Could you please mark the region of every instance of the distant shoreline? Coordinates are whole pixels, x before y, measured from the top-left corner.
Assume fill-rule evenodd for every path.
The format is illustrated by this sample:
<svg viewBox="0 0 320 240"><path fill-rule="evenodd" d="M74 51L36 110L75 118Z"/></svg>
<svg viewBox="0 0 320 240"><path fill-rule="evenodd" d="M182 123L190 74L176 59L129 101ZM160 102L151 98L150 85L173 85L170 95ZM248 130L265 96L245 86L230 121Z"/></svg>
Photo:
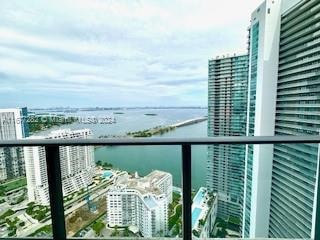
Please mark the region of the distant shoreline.
<svg viewBox="0 0 320 240"><path fill-rule="evenodd" d="M203 106L184 106L186 107L180 106L176 106L174 107L87 107L89 108L83 107L78 108L76 107L72 108L68 107L66 108L62 107L42 108L30 108L30 111L38 111L57 112L65 112L84 111L96 111L115 110L115 111L122 110L129 110L142 109L140 110L149 109L207 109L207 107Z"/></svg>

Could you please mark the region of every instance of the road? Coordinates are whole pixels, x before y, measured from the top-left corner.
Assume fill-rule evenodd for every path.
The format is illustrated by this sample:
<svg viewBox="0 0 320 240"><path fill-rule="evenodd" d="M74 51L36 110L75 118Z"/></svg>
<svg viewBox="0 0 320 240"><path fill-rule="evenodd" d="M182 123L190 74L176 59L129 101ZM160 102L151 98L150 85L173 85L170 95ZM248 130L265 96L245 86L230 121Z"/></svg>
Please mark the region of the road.
<svg viewBox="0 0 320 240"><path fill-rule="evenodd" d="M72 203L65 204L69 206L65 206L65 216L66 216L73 212L84 205L87 204L86 200L83 200L83 197L88 194L87 193L78 197L74 202L72 199ZM106 193L106 192L109 188L112 181L107 181L109 182L104 182L104 183L95 187L91 190L90 189L91 195L91 200L93 200L97 198ZM51 218L47 220L39 223L30 227L30 228L20 231L19 230L18 236L28 236L33 233L37 230L45 226L46 225L50 225L51 223ZM102 188L103 186L107 186L97 192L92 192L93 191Z"/></svg>
<svg viewBox="0 0 320 240"><path fill-rule="evenodd" d="M185 121L179 122L175 124L170 125L170 127L180 127L189 125L197 123L204 121L208 120L207 119L207 117L201 117L197 118L191 119Z"/></svg>
<svg viewBox="0 0 320 240"><path fill-rule="evenodd" d="M77 204L70 207L68 207L65 211L65 216L66 216L74 211L79 208L88 203L87 202L86 200L82 200L82 201L75 203ZM109 186L105 187L107 188L102 189L98 192L92 193L90 196L92 197L89 199L93 200L97 198L106 193L109 188Z"/></svg>

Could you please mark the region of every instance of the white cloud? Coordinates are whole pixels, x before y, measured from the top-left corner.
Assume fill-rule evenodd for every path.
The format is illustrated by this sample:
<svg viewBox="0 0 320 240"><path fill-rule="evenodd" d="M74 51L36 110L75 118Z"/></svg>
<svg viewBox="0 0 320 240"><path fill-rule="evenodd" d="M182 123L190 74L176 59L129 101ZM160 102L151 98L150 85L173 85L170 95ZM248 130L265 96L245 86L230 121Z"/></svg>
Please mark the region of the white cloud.
<svg viewBox="0 0 320 240"><path fill-rule="evenodd" d="M21 98L28 106L55 106L58 99L49 97L40 99L44 94L62 96L67 105L97 104L102 105L139 105L178 105L188 100L187 105L206 104L207 59L219 54L245 52L246 37L251 11L259 4L260 0L166 0L160 1L134 0L80 0L76 1L66 0L46 1L20 0L0 1L0 80L9 94L1 94L0 101L3 105L14 105L13 88L21 93L17 102L21 103ZM94 98L82 102L83 96Z"/></svg>

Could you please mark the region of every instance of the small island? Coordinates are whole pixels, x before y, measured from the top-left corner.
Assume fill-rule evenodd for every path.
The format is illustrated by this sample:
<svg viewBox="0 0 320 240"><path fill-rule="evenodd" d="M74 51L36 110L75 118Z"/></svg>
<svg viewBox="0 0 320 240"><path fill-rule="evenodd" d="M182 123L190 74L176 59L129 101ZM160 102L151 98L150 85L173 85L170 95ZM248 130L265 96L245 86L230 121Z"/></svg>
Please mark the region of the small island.
<svg viewBox="0 0 320 240"><path fill-rule="evenodd" d="M113 112L113 114L119 115L124 114L124 112Z"/></svg>
<svg viewBox="0 0 320 240"><path fill-rule="evenodd" d="M157 116L157 114L153 113L146 113L143 115L148 116Z"/></svg>
<svg viewBox="0 0 320 240"><path fill-rule="evenodd" d="M127 132L127 136L138 137L150 137L154 135L161 135L170 131L174 130L177 127L171 126L158 126L156 127L144 130L132 132Z"/></svg>

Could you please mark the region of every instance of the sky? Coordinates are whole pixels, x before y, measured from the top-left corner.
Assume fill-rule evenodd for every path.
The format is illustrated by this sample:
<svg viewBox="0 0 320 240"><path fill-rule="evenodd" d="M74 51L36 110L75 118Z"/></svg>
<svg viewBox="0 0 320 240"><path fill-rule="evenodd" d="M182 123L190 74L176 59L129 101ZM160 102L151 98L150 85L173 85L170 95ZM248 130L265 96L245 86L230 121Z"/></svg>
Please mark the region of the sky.
<svg viewBox="0 0 320 240"><path fill-rule="evenodd" d="M26 106L31 108L40 107L69 107L176 106L207 106L207 74L208 60L217 56L246 53L247 29L252 11L260 4L261 0L103 0L51 0L22 0L0 0L0 107L13 107Z"/></svg>

